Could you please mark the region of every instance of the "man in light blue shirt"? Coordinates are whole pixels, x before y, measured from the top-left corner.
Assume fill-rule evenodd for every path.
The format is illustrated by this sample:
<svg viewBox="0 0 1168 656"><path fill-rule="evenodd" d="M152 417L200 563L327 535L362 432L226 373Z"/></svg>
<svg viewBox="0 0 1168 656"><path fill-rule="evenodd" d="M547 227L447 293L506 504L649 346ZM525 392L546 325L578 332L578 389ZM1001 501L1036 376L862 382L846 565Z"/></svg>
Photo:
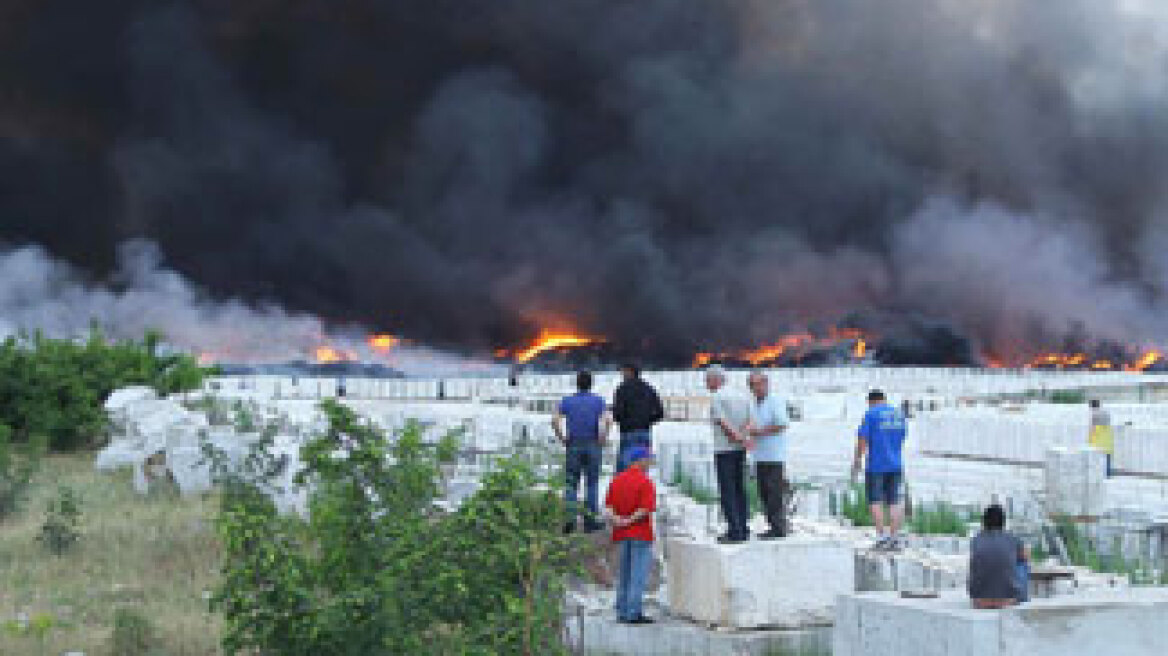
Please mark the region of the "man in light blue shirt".
<svg viewBox="0 0 1168 656"><path fill-rule="evenodd" d="M769 530L759 535L759 539L773 539L786 537L789 533L786 512L787 483L784 476L784 465L786 458L786 439L785 432L790 422L785 402L770 391L768 377L760 372L755 372L750 375L748 382L753 398L750 410L750 421L745 431L752 444L748 445L752 450L760 496L769 525Z"/></svg>

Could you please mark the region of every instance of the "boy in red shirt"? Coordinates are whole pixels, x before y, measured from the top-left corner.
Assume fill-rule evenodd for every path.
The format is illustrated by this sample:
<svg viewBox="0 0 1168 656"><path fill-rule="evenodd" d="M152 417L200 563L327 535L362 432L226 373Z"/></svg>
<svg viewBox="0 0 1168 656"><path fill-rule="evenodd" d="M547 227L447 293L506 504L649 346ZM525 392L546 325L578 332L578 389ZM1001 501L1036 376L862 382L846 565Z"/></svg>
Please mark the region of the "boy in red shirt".
<svg viewBox="0 0 1168 656"><path fill-rule="evenodd" d="M628 451L629 467L612 480L606 496L605 505L613 527L613 541L620 543L620 564L616 600L617 621L632 624L649 624L654 622L642 613L642 599L652 563L653 523L652 514L656 508L655 486L645 473L655 457L647 446L635 446Z"/></svg>

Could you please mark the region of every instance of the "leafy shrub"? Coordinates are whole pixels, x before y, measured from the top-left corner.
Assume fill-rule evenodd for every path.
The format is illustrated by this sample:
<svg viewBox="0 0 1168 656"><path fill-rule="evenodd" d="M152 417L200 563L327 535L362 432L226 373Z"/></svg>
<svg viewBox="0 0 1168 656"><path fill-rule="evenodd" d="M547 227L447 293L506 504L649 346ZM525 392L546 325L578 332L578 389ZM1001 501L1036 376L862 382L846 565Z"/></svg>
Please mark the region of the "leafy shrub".
<svg viewBox="0 0 1168 656"><path fill-rule="evenodd" d="M4 424L0 424L0 520L20 509L31 483L31 479L38 467L43 444L43 440L33 440L30 444L16 445L11 443L12 430Z"/></svg>
<svg viewBox="0 0 1168 656"><path fill-rule="evenodd" d="M114 614L110 649L111 653L121 656L146 656L151 653L155 641L154 628L146 616L136 609L121 607L116 610Z"/></svg>
<svg viewBox="0 0 1168 656"><path fill-rule="evenodd" d="M67 486L60 486L55 497L48 502L46 519L37 538L45 548L55 555L64 555L81 537L80 526L81 512L79 498L76 492Z"/></svg>
<svg viewBox="0 0 1168 656"><path fill-rule="evenodd" d="M297 483L311 486L309 520L279 515L262 490L273 465L257 455L254 478L235 476L233 493L225 494L215 523L225 548L222 578L211 603L224 617L223 649L228 653L277 653L282 655L399 653L420 654L561 654L561 607L566 576L573 568L568 557L570 541L558 532L564 510L561 499L523 461L505 460L482 480L482 487L453 514L434 510L439 487L438 451L423 444L420 426L411 423L391 440L335 402L322 403L330 429L301 448L305 465Z"/></svg>
<svg viewBox="0 0 1168 656"><path fill-rule="evenodd" d="M839 514L849 520L853 526L873 526L874 524L863 484L859 483L852 483L848 489L839 493L836 501L833 505L837 507Z"/></svg>
<svg viewBox="0 0 1168 656"><path fill-rule="evenodd" d="M1054 390L1050 395L1050 402L1058 404L1084 404L1086 401L1086 393L1082 390Z"/></svg>
<svg viewBox="0 0 1168 656"><path fill-rule="evenodd" d="M105 432L107 421L101 402L115 389L134 384L150 385L162 394L198 388L206 372L187 354L164 354L160 351L161 337L155 333L147 334L142 341L108 342L95 328L86 341L48 339L41 335L10 337L0 343L0 423L12 429L14 443L27 443L39 436L45 436L52 451L68 451L91 445Z"/></svg>

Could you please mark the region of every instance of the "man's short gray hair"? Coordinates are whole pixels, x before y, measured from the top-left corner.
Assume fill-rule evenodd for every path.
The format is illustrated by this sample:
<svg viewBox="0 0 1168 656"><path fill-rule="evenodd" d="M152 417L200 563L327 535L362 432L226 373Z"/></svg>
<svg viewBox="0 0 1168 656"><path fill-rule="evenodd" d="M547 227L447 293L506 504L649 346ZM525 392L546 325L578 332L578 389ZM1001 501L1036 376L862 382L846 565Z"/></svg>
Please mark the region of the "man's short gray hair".
<svg viewBox="0 0 1168 656"><path fill-rule="evenodd" d="M704 373L708 376L715 376L724 379L726 378L726 371L723 366L716 364L707 366Z"/></svg>
<svg viewBox="0 0 1168 656"><path fill-rule="evenodd" d="M756 377L764 381L769 381L767 374L763 371L758 369L754 369L749 372L748 379Z"/></svg>

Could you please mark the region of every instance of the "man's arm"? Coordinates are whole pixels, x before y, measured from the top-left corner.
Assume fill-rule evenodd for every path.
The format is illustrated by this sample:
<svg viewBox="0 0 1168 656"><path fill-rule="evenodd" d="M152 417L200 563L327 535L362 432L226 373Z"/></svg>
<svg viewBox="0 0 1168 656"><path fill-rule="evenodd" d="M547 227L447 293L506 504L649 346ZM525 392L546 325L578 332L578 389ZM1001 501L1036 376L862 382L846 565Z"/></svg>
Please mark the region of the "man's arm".
<svg viewBox="0 0 1168 656"><path fill-rule="evenodd" d="M559 444L568 444L568 438L564 438L564 413L557 410L556 413L551 415L551 430L556 432L556 439L559 440Z"/></svg>
<svg viewBox="0 0 1168 656"><path fill-rule="evenodd" d="M649 393L650 399L653 406L652 423L658 422L664 419L665 416L662 401L656 391L646 383L646 388Z"/></svg>
<svg viewBox="0 0 1168 656"><path fill-rule="evenodd" d="M598 436L600 445L602 446L606 444L613 422L612 417L610 412L606 411L601 416Z"/></svg>
<svg viewBox="0 0 1168 656"><path fill-rule="evenodd" d="M852 475L853 477L857 476L861 469L862 463L867 450L867 440L863 437L859 437L857 440L853 464L852 467Z"/></svg>
<svg viewBox="0 0 1168 656"><path fill-rule="evenodd" d="M611 412L614 422L618 424L624 423L627 415L626 407L627 403L627 384L620 384L617 388L614 394Z"/></svg>

